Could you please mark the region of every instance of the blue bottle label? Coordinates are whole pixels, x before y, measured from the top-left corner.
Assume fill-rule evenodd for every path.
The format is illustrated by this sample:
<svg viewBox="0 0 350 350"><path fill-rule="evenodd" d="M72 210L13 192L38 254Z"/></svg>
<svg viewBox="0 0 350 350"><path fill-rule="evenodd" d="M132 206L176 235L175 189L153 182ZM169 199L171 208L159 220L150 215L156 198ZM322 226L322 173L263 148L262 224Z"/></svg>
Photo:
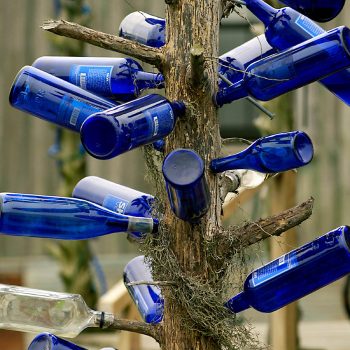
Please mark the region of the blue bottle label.
<svg viewBox="0 0 350 350"><path fill-rule="evenodd" d="M113 66L104 66L82 65L74 65L71 69L69 79L69 81L75 85L79 86L84 89L105 95L109 95L112 94L111 85L111 77Z"/></svg>
<svg viewBox="0 0 350 350"><path fill-rule="evenodd" d="M174 123L174 114L172 108L168 105L164 105L162 106L157 108L154 113L151 112L148 117L151 122L152 128L152 137L155 137L159 135L165 136L172 130ZM147 111L146 114L147 116Z"/></svg>
<svg viewBox="0 0 350 350"><path fill-rule="evenodd" d="M104 200L102 206L108 209L121 214L125 214L126 209L130 202L112 195L107 195Z"/></svg>
<svg viewBox="0 0 350 350"><path fill-rule="evenodd" d="M303 15L299 15L301 16L298 16L295 22L296 26L297 25L313 37L314 37L323 33L324 33L324 30L319 26L307 17Z"/></svg>

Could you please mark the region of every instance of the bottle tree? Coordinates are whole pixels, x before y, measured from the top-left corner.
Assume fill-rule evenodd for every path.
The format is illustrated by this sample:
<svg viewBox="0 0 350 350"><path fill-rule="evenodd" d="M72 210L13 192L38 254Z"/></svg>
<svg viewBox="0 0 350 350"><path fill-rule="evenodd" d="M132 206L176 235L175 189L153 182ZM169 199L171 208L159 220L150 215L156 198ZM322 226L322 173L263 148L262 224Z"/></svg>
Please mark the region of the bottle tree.
<svg viewBox="0 0 350 350"><path fill-rule="evenodd" d="M178 120L175 129L167 138L164 153L159 153L148 146L144 147L145 161L148 167L149 177L155 188L155 195L158 200L157 210L161 221L160 234L156 237L149 237L140 247L151 262L154 280L159 281L165 301L164 317L162 323L155 326L130 320L128 326L122 328L152 336L158 341L162 349L171 350L184 350L193 349L200 350L237 349L258 349L262 347L254 338L248 329L237 321L235 316L223 307L225 287L228 283L227 274L234 258L240 255L244 248L272 235L278 235L301 222L311 215L312 200L274 216L244 225L238 228L223 228L221 221L222 203L220 196L220 176L210 172L208 165L211 160L221 155L222 141L219 132L218 110L213 101L213 95L217 89L217 62L219 43L219 27L221 18L232 10L233 2L228 0L166 0L166 45L161 48L151 48L116 36L95 31L71 22L50 20L44 23L43 28L56 34L66 36L104 48L122 53L153 65L158 68L165 78L165 95L171 101L179 100L185 102L187 110L185 117ZM203 159L206 165L206 177L211 195L211 204L208 212L198 224L190 224L175 217L170 209L160 165L166 155L177 148L187 148L195 150ZM241 274L238 269L235 274Z"/></svg>

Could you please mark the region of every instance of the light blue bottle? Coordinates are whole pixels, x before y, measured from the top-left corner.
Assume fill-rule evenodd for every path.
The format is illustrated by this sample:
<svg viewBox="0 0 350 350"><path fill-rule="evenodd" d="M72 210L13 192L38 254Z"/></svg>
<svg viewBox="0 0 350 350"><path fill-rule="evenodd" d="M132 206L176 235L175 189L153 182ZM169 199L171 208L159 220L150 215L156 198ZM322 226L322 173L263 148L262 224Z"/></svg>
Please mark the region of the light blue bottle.
<svg viewBox="0 0 350 350"><path fill-rule="evenodd" d="M292 251L261 267L252 272L245 280L243 291L228 301L225 305L232 311L236 313L240 312L251 307L261 312L272 312L317 290L329 284L346 275L350 272L350 228L347 226L342 226Z"/></svg>
<svg viewBox="0 0 350 350"><path fill-rule="evenodd" d="M251 64L247 69L244 79L228 88L220 90L216 96L216 101L219 106L250 95L259 100L267 101L272 99L285 93L306 85L350 66L350 31L346 26L338 27L316 37L306 41L289 49L257 61Z"/></svg>
<svg viewBox="0 0 350 350"><path fill-rule="evenodd" d="M280 133L261 138L257 140L246 149L238 153L225 157L212 160L210 164L210 168L213 172L218 173L228 170L239 169L248 169L257 171L263 173L275 173L289 170L303 166L311 162L313 155L313 148L312 141L306 133L299 131L293 131L295 132Z"/></svg>
<svg viewBox="0 0 350 350"><path fill-rule="evenodd" d="M123 232L142 232L146 233L157 232L158 226L158 220L149 218L129 216L117 213L85 200L73 198L14 193L0 193L0 199L1 213L0 220L0 233L16 236L25 236L56 239L73 240L78 240L92 238L112 233Z"/></svg>
<svg viewBox="0 0 350 350"><path fill-rule="evenodd" d="M142 281L149 281L153 282L150 267L145 263L144 256L138 256L131 260L124 268L124 283L140 314L144 321L148 323L155 324L161 322L163 317L164 301L163 297L161 295L161 291L158 286L143 284L130 286L128 283Z"/></svg>
<svg viewBox="0 0 350 350"><path fill-rule="evenodd" d="M116 183L94 176L88 176L79 181L73 190L72 197L83 199L95 203L115 212L121 214L139 217L152 217L152 208L154 201L154 197L150 195ZM140 232L132 232L131 235L138 239L145 235Z"/></svg>
<svg viewBox="0 0 350 350"><path fill-rule="evenodd" d="M142 68L138 62L131 58L87 57L73 57L46 56L36 59L33 66L98 95L109 97L121 101L128 101L135 98L145 89L164 88L164 80L162 75L156 73L144 72Z"/></svg>
<svg viewBox="0 0 350 350"><path fill-rule="evenodd" d="M59 78L33 67L25 66L20 70L15 79L11 89L9 98L10 104L14 107L55 124L69 129L76 132L79 132L82 122L93 114L116 106L117 104L93 94Z"/></svg>

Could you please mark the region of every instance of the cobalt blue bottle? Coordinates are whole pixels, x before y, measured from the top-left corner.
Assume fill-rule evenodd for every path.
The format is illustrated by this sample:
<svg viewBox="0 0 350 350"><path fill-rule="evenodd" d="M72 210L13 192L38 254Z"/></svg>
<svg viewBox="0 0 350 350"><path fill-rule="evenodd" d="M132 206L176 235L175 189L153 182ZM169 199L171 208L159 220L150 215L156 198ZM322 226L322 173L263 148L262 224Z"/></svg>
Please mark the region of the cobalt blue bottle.
<svg viewBox="0 0 350 350"><path fill-rule="evenodd" d="M53 334L49 333L42 333L38 335L37 335L30 344L28 348L28 350L88 350L75 344L64 339L58 337Z"/></svg>
<svg viewBox="0 0 350 350"><path fill-rule="evenodd" d="M301 43L315 36L325 33L325 30L310 19L289 7L280 9L276 9L266 3L262 0L246 0L246 5L249 10L263 22L266 28L265 35L268 42L272 47L278 50L284 50ZM350 68L331 75L319 81L325 87L334 94L341 100L350 106Z"/></svg>
<svg viewBox="0 0 350 350"><path fill-rule="evenodd" d="M65 81L33 67L25 66L20 70L15 79L11 89L9 98L11 106L63 127L79 132L81 125L86 118L95 113L116 106L117 104L102 98L78 87Z"/></svg>
<svg viewBox="0 0 350 350"><path fill-rule="evenodd" d="M37 59L32 65L37 68L98 95L109 97L121 101L128 101L134 99L140 94L142 90L150 88L152 89L164 87L164 80L162 75L148 72L144 72L142 68L138 62L131 58L79 57L44 56Z"/></svg>
<svg viewBox="0 0 350 350"><path fill-rule="evenodd" d="M88 176L79 181L76 185L73 191L73 197L83 199L95 203L115 212L121 214L139 217L151 217L152 210L152 206L154 202L154 197L149 194L143 193L128 187L94 176ZM132 235L136 238L140 238L144 235L140 232L133 232Z"/></svg>
<svg viewBox="0 0 350 350"><path fill-rule="evenodd" d="M344 6L346 0L331 0L333 1L325 0L279 0L279 1L296 10L302 13L308 17L316 21L321 22L327 22L333 19L340 13Z"/></svg>
<svg viewBox="0 0 350 350"><path fill-rule="evenodd" d="M250 95L260 100L266 101L325 77L335 72L350 66L350 32L347 27L341 26L302 43L289 49L257 61L253 63L246 69L246 73L243 79L229 87L218 92L216 96L216 101L219 106Z"/></svg>
<svg viewBox="0 0 350 350"><path fill-rule="evenodd" d="M176 149L167 155L163 163L162 170L166 185L167 192L171 207L175 215L182 220L192 223L196 223L200 218L206 214L210 206L210 192L205 178L204 169L204 163L201 157L195 151L188 149Z"/></svg>
<svg viewBox="0 0 350 350"><path fill-rule="evenodd" d="M317 290L331 283L344 276L350 272L350 226L342 226L304 245L253 271L246 279L244 283L243 291L232 298L225 304L232 312L237 313L242 311L251 307L261 312L272 312Z"/></svg>
<svg viewBox="0 0 350 350"><path fill-rule="evenodd" d="M157 219L130 216L119 214L111 211L96 204L84 200L72 198L13 193L0 193L0 206L1 210L0 223L0 232L10 235L17 236L27 236L45 238L71 240L76 240L92 238L111 233L122 232L142 232L147 233L156 232L158 227L158 223Z"/></svg>
<svg viewBox="0 0 350 350"><path fill-rule="evenodd" d="M130 282L147 281L153 282L153 280L149 266L145 263L144 256L138 256L131 260L124 268L124 283L141 316L145 322L155 324L161 322L163 317L164 301L161 294L161 290L157 286L144 284L136 285L128 285Z"/></svg>
<svg viewBox="0 0 350 350"><path fill-rule="evenodd" d="M225 157L212 160L210 164L210 169L215 173L219 173L227 170L240 169L248 169L257 171L263 173L275 173L289 170L303 166L309 163L313 157L313 148L312 141L306 133L298 131L290 132L276 134L261 138L257 140L246 149L236 154Z"/></svg>
<svg viewBox="0 0 350 350"><path fill-rule="evenodd" d="M87 152L94 157L100 159L109 159L140 146L152 143L163 138L171 133L175 125L176 118L185 112L185 107L183 103L178 101L171 102L161 95L155 94L150 94L113 108L93 115L84 122L80 131L82 143Z"/></svg>
<svg viewBox="0 0 350 350"><path fill-rule="evenodd" d="M119 36L130 40L135 41L148 46L157 48L162 47L165 43L165 19L153 16L144 12L136 11L126 16L122 21L119 28Z"/></svg>

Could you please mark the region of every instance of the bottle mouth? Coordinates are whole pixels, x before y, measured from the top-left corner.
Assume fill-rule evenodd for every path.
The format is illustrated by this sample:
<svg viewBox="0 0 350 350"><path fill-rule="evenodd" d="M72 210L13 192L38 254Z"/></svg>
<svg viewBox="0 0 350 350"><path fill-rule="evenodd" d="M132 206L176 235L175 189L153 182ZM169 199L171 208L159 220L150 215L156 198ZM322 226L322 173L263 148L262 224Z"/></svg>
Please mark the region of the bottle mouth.
<svg viewBox="0 0 350 350"><path fill-rule="evenodd" d="M28 74L27 70L31 68L30 66L24 66L24 67L20 69L13 81L9 95L9 103L13 106L15 105L18 97L18 95L17 91L21 91L25 90L25 83L27 79Z"/></svg>
<svg viewBox="0 0 350 350"><path fill-rule="evenodd" d="M98 159L108 159L112 157L118 148L118 131L114 124L113 120L108 117L100 115L92 116L85 120L81 127L80 131L81 141L84 147L89 154Z"/></svg>
<svg viewBox="0 0 350 350"><path fill-rule="evenodd" d="M302 132L298 132L295 136L293 141L293 145L295 150L296 155L301 163L303 165L308 164L312 160L314 152L312 142L310 138L306 133Z"/></svg>

